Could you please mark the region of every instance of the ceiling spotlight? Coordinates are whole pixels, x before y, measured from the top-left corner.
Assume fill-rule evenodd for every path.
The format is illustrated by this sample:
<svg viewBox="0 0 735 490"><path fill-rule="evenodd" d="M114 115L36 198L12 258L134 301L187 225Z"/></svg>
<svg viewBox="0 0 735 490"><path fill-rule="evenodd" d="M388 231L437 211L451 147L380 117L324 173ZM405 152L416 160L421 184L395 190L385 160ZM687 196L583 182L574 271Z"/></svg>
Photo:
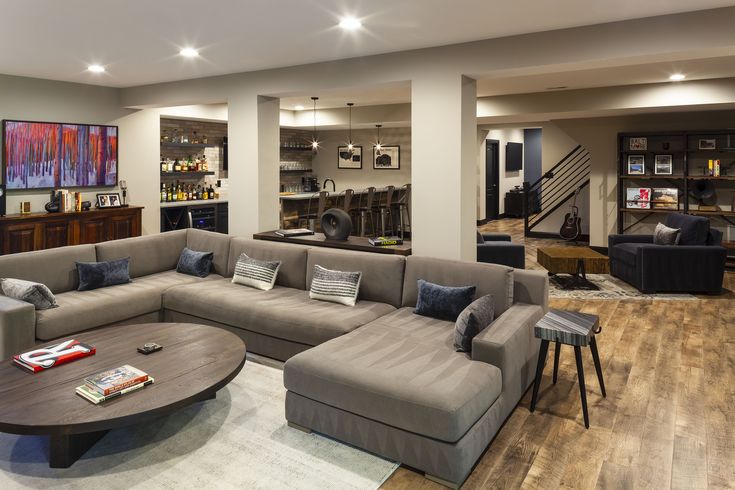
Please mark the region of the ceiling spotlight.
<svg viewBox="0 0 735 490"><path fill-rule="evenodd" d="M88 71L95 73L101 73L105 72L105 70L104 66L96 64L95 64L88 66Z"/></svg>
<svg viewBox="0 0 735 490"><path fill-rule="evenodd" d="M182 56L191 58L196 57L199 55L199 51L193 48L182 48L179 54Z"/></svg>
<svg viewBox="0 0 735 490"><path fill-rule="evenodd" d="M294 108L295 110L300 111L305 109L306 108L302 105L296 105Z"/></svg>
<svg viewBox="0 0 735 490"><path fill-rule="evenodd" d="M341 20L338 25L342 28L348 30L354 30L358 29L362 27L362 23L359 19L352 17L348 17Z"/></svg>
<svg viewBox="0 0 735 490"><path fill-rule="evenodd" d="M670 74L669 80L674 81L681 81L685 79L686 77L684 74L680 73L676 73L671 75Z"/></svg>

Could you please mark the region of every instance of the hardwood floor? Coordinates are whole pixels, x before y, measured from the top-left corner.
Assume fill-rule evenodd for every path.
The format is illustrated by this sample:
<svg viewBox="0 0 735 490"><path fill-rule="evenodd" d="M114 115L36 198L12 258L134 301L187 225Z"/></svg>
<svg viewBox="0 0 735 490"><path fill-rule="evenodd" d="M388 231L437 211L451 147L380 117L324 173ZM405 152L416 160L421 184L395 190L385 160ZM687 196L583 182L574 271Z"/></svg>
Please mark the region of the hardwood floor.
<svg viewBox="0 0 735 490"><path fill-rule="evenodd" d="M529 413L531 394L529 390L489 447L462 488L647 488L664 489L735 488L735 295L728 293L718 297L701 296L695 301L648 300L551 300L551 307L578 310L599 315L603 329L597 337L608 397L602 399L588 348L583 350L590 421L590 430L584 429L573 350L569 347L562 348L558 383L551 385L552 359L547 362L536 411ZM442 487L425 479L421 473L402 467L383 485L384 489L438 489ZM504 231L512 234L514 242L523 242L521 220L503 220L482 228L486 231ZM539 268L535 261L536 245L552 241L528 239L527 244L527 268ZM735 273L727 272L724 286L731 291L735 290Z"/></svg>

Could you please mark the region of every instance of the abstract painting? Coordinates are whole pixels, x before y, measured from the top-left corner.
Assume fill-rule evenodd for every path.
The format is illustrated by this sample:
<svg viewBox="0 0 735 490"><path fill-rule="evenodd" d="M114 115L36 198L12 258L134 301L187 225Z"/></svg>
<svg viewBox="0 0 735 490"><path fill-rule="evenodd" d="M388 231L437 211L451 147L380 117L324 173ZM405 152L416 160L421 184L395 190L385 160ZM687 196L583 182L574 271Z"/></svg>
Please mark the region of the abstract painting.
<svg viewBox="0 0 735 490"><path fill-rule="evenodd" d="M6 184L8 189L34 189L68 187L94 187L113 186L117 184L117 170L118 138L116 126L106 126L15 121L4 121L3 126L4 142L3 151L6 173Z"/></svg>

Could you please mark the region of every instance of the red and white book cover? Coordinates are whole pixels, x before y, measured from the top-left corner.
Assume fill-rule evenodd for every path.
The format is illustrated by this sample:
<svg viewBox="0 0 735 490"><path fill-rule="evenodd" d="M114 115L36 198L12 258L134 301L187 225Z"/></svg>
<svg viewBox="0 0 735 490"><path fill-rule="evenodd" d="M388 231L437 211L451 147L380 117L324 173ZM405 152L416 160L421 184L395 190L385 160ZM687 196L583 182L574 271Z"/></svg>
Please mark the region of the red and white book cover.
<svg viewBox="0 0 735 490"><path fill-rule="evenodd" d="M41 371L88 356L94 355L96 351L95 347L85 344L73 339L69 339L57 344L37 349L13 356L13 362L17 365L35 373Z"/></svg>

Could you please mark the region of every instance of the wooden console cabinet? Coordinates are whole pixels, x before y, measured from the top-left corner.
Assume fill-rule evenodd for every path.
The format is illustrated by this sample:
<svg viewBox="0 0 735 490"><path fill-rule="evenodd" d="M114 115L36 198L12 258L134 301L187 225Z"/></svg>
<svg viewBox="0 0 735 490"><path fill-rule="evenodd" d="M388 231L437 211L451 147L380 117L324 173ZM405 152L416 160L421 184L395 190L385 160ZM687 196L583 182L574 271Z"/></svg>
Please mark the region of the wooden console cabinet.
<svg viewBox="0 0 735 490"><path fill-rule="evenodd" d="M24 215L16 214L0 217L0 254L8 254L81 244L89 244L141 235L142 207L131 206L126 208L96 209L88 211L67 213L35 213Z"/></svg>

